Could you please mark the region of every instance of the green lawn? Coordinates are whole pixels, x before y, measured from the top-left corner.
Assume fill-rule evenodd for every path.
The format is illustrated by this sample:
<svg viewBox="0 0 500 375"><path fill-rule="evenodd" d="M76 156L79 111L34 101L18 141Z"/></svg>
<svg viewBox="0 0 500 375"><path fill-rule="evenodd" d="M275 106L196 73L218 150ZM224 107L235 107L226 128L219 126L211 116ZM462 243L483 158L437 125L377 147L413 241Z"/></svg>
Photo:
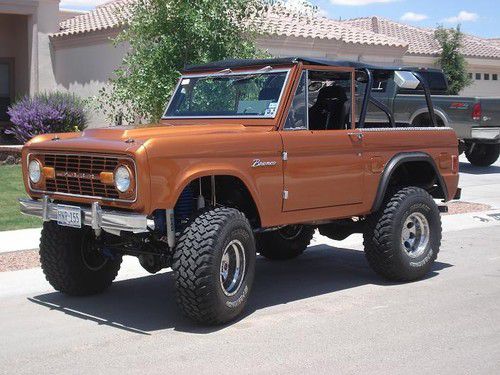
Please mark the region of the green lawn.
<svg viewBox="0 0 500 375"><path fill-rule="evenodd" d="M21 168L18 164L13 166L0 166L0 231L38 227L42 227L42 223L40 219L33 217L21 215L17 199L26 195L24 185L22 181L22 175Z"/></svg>

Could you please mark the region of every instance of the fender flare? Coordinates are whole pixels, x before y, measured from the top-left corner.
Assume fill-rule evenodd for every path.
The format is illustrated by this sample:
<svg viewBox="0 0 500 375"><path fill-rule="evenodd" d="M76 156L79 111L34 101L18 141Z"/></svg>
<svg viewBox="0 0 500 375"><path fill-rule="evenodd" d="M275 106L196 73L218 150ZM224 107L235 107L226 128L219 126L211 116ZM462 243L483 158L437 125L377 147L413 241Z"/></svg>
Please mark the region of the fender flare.
<svg viewBox="0 0 500 375"><path fill-rule="evenodd" d="M445 127L449 127L450 121L447 115L442 109L434 107L435 116L443 121L443 126ZM428 114L428 110L426 106L425 108L421 108L414 112L411 116L408 123L412 124L417 117L423 114Z"/></svg>
<svg viewBox="0 0 500 375"><path fill-rule="evenodd" d="M433 159L429 154L422 152L406 152L397 154L387 163L380 179L379 184L373 205L372 206L372 212L379 210L382 205L387 189L390 180L393 174L399 166L407 162L422 161L429 163L433 169L438 179L439 184L443 192L445 201L449 201L447 186Z"/></svg>
<svg viewBox="0 0 500 375"><path fill-rule="evenodd" d="M239 174L237 170L229 169L225 169L205 170L201 169L196 172L192 173L187 173L182 179L182 183L177 186L173 193L174 201L175 203L179 199L180 195L186 186L190 184L195 180L199 178L214 176L229 176L240 180L243 185L247 190L255 205L259 218L262 218L261 205L255 190L255 187L250 184L243 174Z"/></svg>

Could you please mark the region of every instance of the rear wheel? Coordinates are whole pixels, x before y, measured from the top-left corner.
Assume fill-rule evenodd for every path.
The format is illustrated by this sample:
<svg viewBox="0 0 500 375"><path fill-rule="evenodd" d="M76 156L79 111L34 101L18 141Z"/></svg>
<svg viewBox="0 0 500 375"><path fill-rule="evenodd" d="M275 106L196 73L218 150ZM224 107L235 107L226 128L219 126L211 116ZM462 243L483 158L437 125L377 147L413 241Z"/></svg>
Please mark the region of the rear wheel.
<svg viewBox="0 0 500 375"><path fill-rule="evenodd" d="M174 271L177 299L178 304L186 316L198 322L206 324L219 324L227 322L237 317L244 309L253 283L256 253L253 233L248 221L242 213L232 208L213 208L199 214L184 230L175 249L172 267Z"/></svg>
<svg viewBox="0 0 500 375"><path fill-rule="evenodd" d="M259 235L258 240L258 252L264 257L271 260L284 260L296 258L304 252L312 239L314 232L314 228L302 225L290 225L275 231L269 232L265 232Z"/></svg>
<svg viewBox="0 0 500 375"><path fill-rule="evenodd" d="M387 279L397 281L409 281L422 278L430 271L439 251L441 239L441 224L439 211L432 197L423 189L416 187L407 187L400 190L386 201L384 205L379 211L368 218L364 234L365 254L370 265L375 272Z"/></svg>
<svg viewBox="0 0 500 375"><path fill-rule="evenodd" d="M497 161L500 155L500 144L486 144L476 143L469 146L465 152L465 154L470 163L476 166L480 166L485 167L489 166Z"/></svg>
<svg viewBox="0 0 500 375"><path fill-rule="evenodd" d="M109 287L119 271L122 260L121 256L116 256L112 258L102 255L96 242L93 230L87 227L80 229L62 227L53 222L45 222L43 227L40 246L40 256L41 266L46 278L55 289L69 295L79 296L97 294Z"/></svg>

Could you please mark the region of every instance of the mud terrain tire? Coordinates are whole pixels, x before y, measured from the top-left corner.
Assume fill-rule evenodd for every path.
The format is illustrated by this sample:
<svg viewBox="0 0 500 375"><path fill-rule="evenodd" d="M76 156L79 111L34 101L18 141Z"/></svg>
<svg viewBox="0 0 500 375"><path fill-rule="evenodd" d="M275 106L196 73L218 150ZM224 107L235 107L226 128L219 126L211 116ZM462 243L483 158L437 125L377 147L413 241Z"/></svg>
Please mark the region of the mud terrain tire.
<svg viewBox="0 0 500 375"><path fill-rule="evenodd" d="M93 236L92 229L86 227L79 229L59 226L54 222L46 222L43 226L40 245L40 259L42 269L49 283L57 290L63 293L74 296L81 296L97 294L107 289L115 278L121 266L122 259L120 255L113 259L104 257L96 251L92 240Z"/></svg>
<svg viewBox="0 0 500 375"><path fill-rule="evenodd" d="M212 208L200 213L186 226L181 235L174 253L172 268L174 272L177 303L185 315L196 322L209 325L223 324L234 319L241 314L247 302L254 279L256 253L254 236L249 223L244 214L233 208Z"/></svg>
<svg viewBox="0 0 500 375"><path fill-rule="evenodd" d="M430 272L432 266L437 257L441 241L441 223L439 211L433 199L425 190L417 187L407 187L400 190L387 199L380 210L367 219L364 235L364 244L366 257L371 267L376 273L389 280L396 281L410 281L420 279Z"/></svg>

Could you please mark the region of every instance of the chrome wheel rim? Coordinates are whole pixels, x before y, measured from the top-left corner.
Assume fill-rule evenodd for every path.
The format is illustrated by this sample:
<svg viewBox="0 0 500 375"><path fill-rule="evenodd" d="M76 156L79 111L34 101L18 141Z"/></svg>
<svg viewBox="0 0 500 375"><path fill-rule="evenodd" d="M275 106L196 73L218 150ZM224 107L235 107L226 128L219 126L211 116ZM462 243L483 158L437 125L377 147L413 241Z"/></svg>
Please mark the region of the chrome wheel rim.
<svg viewBox="0 0 500 375"><path fill-rule="evenodd" d="M237 293L241 286L244 278L246 267L246 259L244 246L242 244L239 240L232 240L225 248L221 259L220 270L220 283L222 290L226 296L232 296Z"/></svg>
<svg viewBox="0 0 500 375"><path fill-rule="evenodd" d="M286 240L293 240L295 239L302 233L303 227L302 225L289 225L280 229L278 232L281 237Z"/></svg>
<svg viewBox="0 0 500 375"><path fill-rule="evenodd" d="M425 251L429 243L430 237L430 227L427 218L422 213L414 212L408 216L403 225L401 236L401 245L403 250L412 258L416 258L422 255Z"/></svg>

